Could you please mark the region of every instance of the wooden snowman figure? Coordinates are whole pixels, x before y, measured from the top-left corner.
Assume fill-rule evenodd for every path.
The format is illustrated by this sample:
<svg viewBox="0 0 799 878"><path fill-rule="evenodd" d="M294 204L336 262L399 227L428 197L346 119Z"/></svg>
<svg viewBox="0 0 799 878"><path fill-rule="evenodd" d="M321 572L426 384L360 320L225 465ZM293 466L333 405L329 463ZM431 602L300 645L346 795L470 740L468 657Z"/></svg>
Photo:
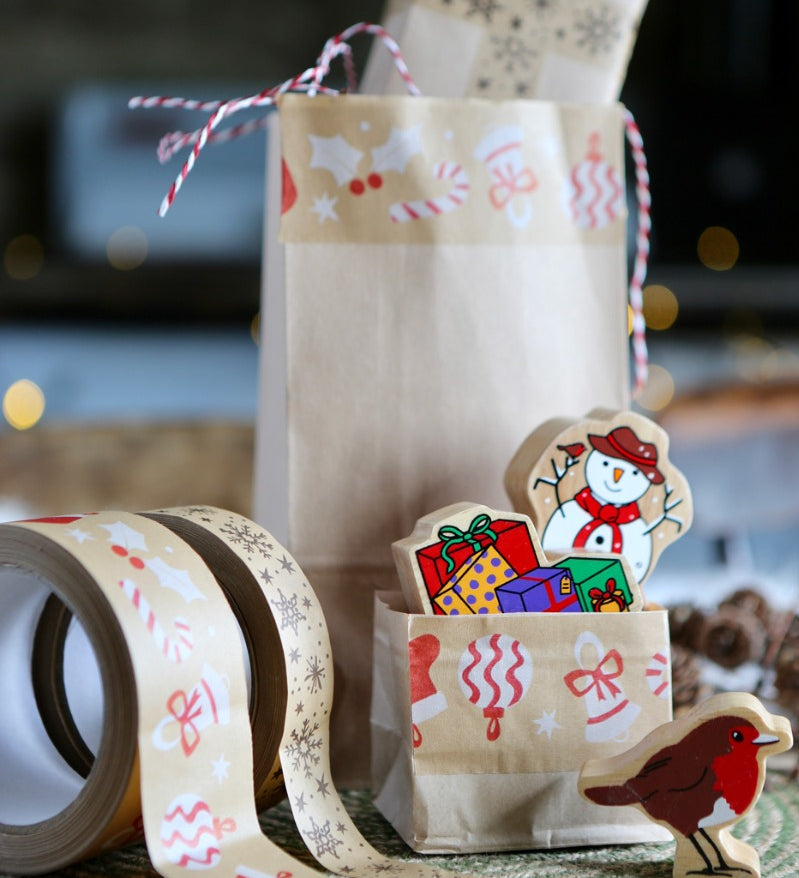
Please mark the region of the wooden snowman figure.
<svg viewBox="0 0 799 878"><path fill-rule="evenodd" d="M550 518L542 536L544 551L576 549L624 555L639 582L648 572L652 558L652 540L650 526L641 514L639 503L652 485L662 484L665 478L658 468L658 450L655 444L640 439L629 426L619 426L605 435L589 434L587 438L592 448L586 460L584 473L586 485L571 499L565 500Z"/></svg>

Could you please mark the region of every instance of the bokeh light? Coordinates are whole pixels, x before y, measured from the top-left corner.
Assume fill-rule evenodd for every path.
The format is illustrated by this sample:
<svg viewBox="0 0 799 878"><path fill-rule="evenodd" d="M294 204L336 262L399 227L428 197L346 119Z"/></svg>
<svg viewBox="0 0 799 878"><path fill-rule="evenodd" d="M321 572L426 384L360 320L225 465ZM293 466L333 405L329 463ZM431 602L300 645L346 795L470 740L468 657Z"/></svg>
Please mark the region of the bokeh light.
<svg viewBox="0 0 799 878"><path fill-rule="evenodd" d="M705 229L700 235L697 245L697 254L703 265L710 269L717 271L729 270L737 263L740 250L737 238L729 229L719 226L712 226Z"/></svg>
<svg viewBox="0 0 799 878"><path fill-rule="evenodd" d="M648 329L657 330L665 330L674 325L679 312L678 300L672 290L665 286L657 284L650 284L643 289L643 312L646 325Z"/></svg>
<svg viewBox="0 0 799 878"><path fill-rule="evenodd" d="M133 226L123 226L112 233L107 242L106 251L108 260L112 267L122 271L132 270L140 266L145 260L147 255L148 243L146 235L140 228Z"/></svg>
<svg viewBox="0 0 799 878"><path fill-rule="evenodd" d="M799 356L796 352L783 348L776 348L767 353L763 358L760 367L760 378L764 381L775 381L799 378Z"/></svg>
<svg viewBox="0 0 799 878"><path fill-rule="evenodd" d="M763 338L757 335L742 333L731 338L729 344L732 355L733 367L738 377L747 382L757 382L762 380L764 362L774 351L773 345Z"/></svg>
<svg viewBox="0 0 799 878"><path fill-rule="evenodd" d="M253 340L256 345L259 345L260 341L260 312L257 312L253 317L250 324L250 333Z"/></svg>
<svg viewBox="0 0 799 878"><path fill-rule="evenodd" d="M45 396L40 387L34 382L28 379L20 379L9 386L4 394L2 407L4 416L9 425L18 430L27 430L39 422L45 410Z"/></svg>
<svg viewBox="0 0 799 878"><path fill-rule="evenodd" d="M661 366L651 363L648 368L648 381L635 401L642 407L650 412L659 411L666 407L673 399L675 390L674 380L668 370Z"/></svg>
<svg viewBox="0 0 799 878"><path fill-rule="evenodd" d="M6 246L4 252L4 267L8 276L15 280L28 280L36 276L41 270L44 260L44 249L38 238L30 234L23 234L12 239Z"/></svg>
<svg viewBox="0 0 799 878"><path fill-rule="evenodd" d="M726 337L749 336L762 336L764 332L764 326L762 316L757 312L751 309L737 308L729 311L724 315L721 328L723 333Z"/></svg>

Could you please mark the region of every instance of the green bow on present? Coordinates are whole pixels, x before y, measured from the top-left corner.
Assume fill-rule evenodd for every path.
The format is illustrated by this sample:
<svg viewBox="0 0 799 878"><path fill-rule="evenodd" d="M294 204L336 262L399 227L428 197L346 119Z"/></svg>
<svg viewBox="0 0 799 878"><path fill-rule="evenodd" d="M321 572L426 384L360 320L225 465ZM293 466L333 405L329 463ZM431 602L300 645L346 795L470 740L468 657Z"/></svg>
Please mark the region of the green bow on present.
<svg viewBox="0 0 799 878"><path fill-rule="evenodd" d="M455 561L449 556L449 550L456 546L466 543L472 546L475 551L479 551L484 548L479 539L480 536L486 536L494 543L497 539L497 533L490 527L492 521L489 515L483 513L476 516L465 531L454 525L443 525L438 532L438 537L443 543L440 556L446 561L446 571L449 575L455 568Z"/></svg>

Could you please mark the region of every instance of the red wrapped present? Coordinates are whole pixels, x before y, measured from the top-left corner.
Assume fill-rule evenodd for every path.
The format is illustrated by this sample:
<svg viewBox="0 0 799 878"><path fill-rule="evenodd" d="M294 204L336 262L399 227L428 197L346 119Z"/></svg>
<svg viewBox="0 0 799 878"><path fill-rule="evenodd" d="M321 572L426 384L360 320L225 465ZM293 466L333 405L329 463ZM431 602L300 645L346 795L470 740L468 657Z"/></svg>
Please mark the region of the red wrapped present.
<svg viewBox="0 0 799 878"><path fill-rule="evenodd" d="M454 576L479 552L492 544L517 575L521 575L541 565L527 527L523 521L497 518L493 519L486 513L477 514L465 530L451 524L442 524L437 533L438 541L416 551L416 557L426 590L431 600L441 591L449 587ZM440 615L444 611L434 603L434 611Z"/></svg>

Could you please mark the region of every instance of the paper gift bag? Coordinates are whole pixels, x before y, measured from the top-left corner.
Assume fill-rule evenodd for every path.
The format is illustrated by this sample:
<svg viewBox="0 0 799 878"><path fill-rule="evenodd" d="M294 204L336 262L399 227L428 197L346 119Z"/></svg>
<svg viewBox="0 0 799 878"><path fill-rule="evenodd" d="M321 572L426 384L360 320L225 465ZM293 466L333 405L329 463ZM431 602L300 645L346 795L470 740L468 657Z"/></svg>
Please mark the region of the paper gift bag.
<svg viewBox="0 0 799 878"><path fill-rule="evenodd" d="M519 98L603 103L618 100L646 0L559 0L539 3L520 0L388 0L383 17L384 26L401 43L405 59L423 94L450 97L474 96L497 98ZM376 44L369 55L361 90L370 93L404 93L405 86L386 53Z"/></svg>
<svg viewBox="0 0 799 878"><path fill-rule="evenodd" d="M376 595L374 641L374 693L371 712L373 792L378 808L413 849L422 852L474 852L668 840L669 834L634 808L608 809L589 803L578 795L576 777L585 759L609 756L626 750L654 728L671 719L668 625L665 610L622 614L522 614L451 617L408 614L396 592Z"/></svg>
<svg viewBox="0 0 799 878"><path fill-rule="evenodd" d="M628 394L623 113L622 107L413 97L283 95L270 129L254 516L290 546L321 596L339 663L332 754L340 779L364 778L370 680L372 591L396 586L389 547L425 512L468 496L501 509L504 467L532 425L567 411L626 407Z"/></svg>

